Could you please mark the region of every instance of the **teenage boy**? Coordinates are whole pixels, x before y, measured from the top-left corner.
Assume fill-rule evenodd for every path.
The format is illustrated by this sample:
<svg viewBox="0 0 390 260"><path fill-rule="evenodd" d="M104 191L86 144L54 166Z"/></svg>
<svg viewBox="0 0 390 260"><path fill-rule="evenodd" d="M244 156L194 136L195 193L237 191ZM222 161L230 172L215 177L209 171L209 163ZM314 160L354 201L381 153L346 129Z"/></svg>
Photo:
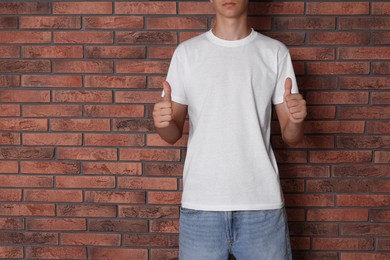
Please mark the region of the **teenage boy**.
<svg viewBox="0 0 390 260"><path fill-rule="evenodd" d="M301 141L303 134L303 122L307 114L305 101L298 91L290 56L287 48L281 43L254 31L248 24L248 0L213 0L212 4L216 12L215 26L208 32L184 42L178 46L172 58L164 88L164 96L162 101L155 104L153 114L156 130L163 139L172 144L181 138L186 115L188 110L190 121L190 128L187 154L184 167L182 203L180 213L179 258L183 260L227 260L230 253L240 260L284 260L291 259L291 251L286 217L276 161L270 143L270 127L272 104L274 104L279 121L283 140L288 144L293 145Z"/></svg>

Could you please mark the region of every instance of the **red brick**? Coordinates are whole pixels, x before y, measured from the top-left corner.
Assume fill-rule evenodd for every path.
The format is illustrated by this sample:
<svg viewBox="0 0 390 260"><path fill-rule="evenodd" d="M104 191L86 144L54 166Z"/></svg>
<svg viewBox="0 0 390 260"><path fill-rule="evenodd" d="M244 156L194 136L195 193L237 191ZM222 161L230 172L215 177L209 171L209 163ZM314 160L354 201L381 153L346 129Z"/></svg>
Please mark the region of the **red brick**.
<svg viewBox="0 0 390 260"><path fill-rule="evenodd" d="M42 187L40 188L46 187L48 188L53 187L53 177L39 176L26 176L8 175L4 175L0 180L0 186L3 187Z"/></svg>
<svg viewBox="0 0 390 260"><path fill-rule="evenodd" d="M123 203L130 204L140 204L145 203L146 199L145 198L145 193L143 192L134 192L102 191L86 191L85 194L85 200L86 202L97 203L112 203L119 204Z"/></svg>
<svg viewBox="0 0 390 260"><path fill-rule="evenodd" d="M0 46L0 54L2 58L20 58L20 47L16 46Z"/></svg>
<svg viewBox="0 0 390 260"><path fill-rule="evenodd" d="M23 47L23 57L26 58L82 58L83 56L83 50L81 46L27 46ZM34 77L39 77L44 79L48 77L49 77L50 80L50 76L36 76ZM30 76L27 75L22 77L33 77L35 76Z"/></svg>
<svg viewBox="0 0 390 260"><path fill-rule="evenodd" d="M346 91L342 92L338 91L332 92L327 92L323 91L319 92L310 91L305 95L306 99L309 104L368 104L369 96L367 92L348 92Z"/></svg>
<svg viewBox="0 0 390 260"><path fill-rule="evenodd" d="M334 138L333 136L313 135L305 135L302 141L295 145L294 144L294 148L333 148L335 147L334 142ZM272 137L272 147L277 149L278 148L287 148L291 147L284 143L284 142L281 137L280 135Z"/></svg>
<svg viewBox="0 0 390 260"><path fill-rule="evenodd" d="M358 18L339 18L339 29L342 30L388 30L388 29L390 25L390 18L388 17L360 17Z"/></svg>
<svg viewBox="0 0 390 260"><path fill-rule="evenodd" d="M332 3L326 2L308 2L306 5L306 14L311 15L365 15L369 14L370 7L368 2L330 2Z"/></svg>
<svg viewBox="0 0 390 260"><path fill-rule="evenodd" d="M305 211L302 209L286 209L286 211L287 217L289 221L304 221L305 219Z"/></svg>
<svg viewBox="0 0 390 260"><path fill-rule="evenodd" d="M302 180L297 180L283 179L282 181L281 179L281 184L283 192L304 192L304 181Z"/></svg>
<svg viewBox="0 0 390 260"><path fill-rule="evenodd" d="M52 34L51 32L41 31L2 31L4 32L0 32L0 44L38 44L51 43Z"/></svg>
<svg viewBox="0 0 390 260"><path fill-rule="evenodd" d="M113 42L113 38L114 36L112 32L107 32L99 31L101 32L81 31L78 31L74 32L55 32L54 35L54 43L58 44L59 43L83 44L112 44Z"/></svg>
<svg viewBox="0 0 390 260"><path fill-rule="evenodd" d="M20 137L20 133L6 133L2 132L1 134L0 132L0 145L19 145L21 144Z"/></svg>
<svg viewBox="0 0 390 260"><path fill-rule="evenodd" d="M179 205L181 201L181 192L149 192L148 195L148 203L151 204L164 204L175 205L173 204Z"/></svg>
<svg viewBox="0 0 390 260"><path fill-rule="evenodd" d="M11 130L12 131L45 131L49 128L48 127L47 119L29 119L9 118L11 119L4 118L0 118L0 129L3 131Z"/></svg>
<svg viewBox="0 0 390 260"><path fill-rule="evenodd" d="M333 250L336 248L339 250L352 250L356 251L363 250L373 250L374 248L374 243L373 239L365 238L313 238L312 243L312 249L315 250Z"/></svg>
<svg viewBox="0 0 390 260"><path fill-rule="evenodd" d="M331 17L275 17L274 20L275 21L274 28L276 29L299 30L332 30L336 29L336 22L335 18Z"/></svg>
<svg viewBox="0 0 390 260"><path fill-rule="evenodd" d="M44 72L51 72L50 61L46 60L41 61L39 60L16 60L18 61L12 60L7 60L3 61L0 61L0 72L14 72L23 73ZM0 34L0 38L1 40L1 36Z"/></svg>
<svg viewBox="0 0 390 260"><path fill-rule="evenodd" d="M177 205L176 207L168 206L154 206L150 205L152 206L118 206L119 208L119 217L132 218L177 218L179 215L179 211Z"/></svg>
<svg viewBox="0 0 390 260"><path fill-rule="evenodd" d="M141 175L142 173L142 165L139 163L133 163L127 162L123 163L119 162L112 162L114 163L106 162L107 163L101 162L83 162L82 167L83 173L86 174L96 174L119 175Z"/></svg>
<svg viewBox="0 0 390 260"><path fill-rule="evenodd" d="M276 150L275 152L275 156L278 163L303 163L307 162L307 152L303 151L292 151Z"/></svg>
<svg viewBox="0 0 390 260"><path fill-rule="evenodd" d="M381 104L386 105L390 103L390 92L373 92L375 93L371 93L371 104Z"/></svg>
<svg viewBox="0 0 390 260"><path fill-rule="evenodd" d="M179 2L179 14L203 14L201 15L208 14L215 14L215 11L211 3L209 2Z"/></svg>
<svg viewBox="0 0 390 260"><path fill-rule="evenodd" d="M85 46L86 52L86 57L89 58L95 58L99 59L110 58L108 59L115 58L121 58L136 59L145 58L146 56L146 48L142 46L106 46L102 47L98 46L87 46L86 48ZM105 77L105 78L109 78L109 76L102 76L102 78ZM112 75L110 78L114 78Z"/></svg>
<svg viewBox="0 0 390 260"><path fill-rule="evenodd" d="M26 221L26 229L29 230L50 230L55 231L62 230L66 231L81 230L86 230L86 220L81 218L27 218Z"/></svg>
<svg viewBox="0 0 390 260"><path fill-rule="evenodd" d="M388 151L375 151L374 154L374 162L377 163L389 163L390 159L390 152Z"/></svg>
<svg viewBox="0 0 390 260"><path fill-rule="evenodd" d="M82 105L24 105L23 108L23 116L26 117L74 117L81 116L82 114Z"/></svg>
<svg viewBox="0 0 390 260"><path fill-rule="evenodd" d="M340 77L339 80L339 85L341 89L361 89L366 90L372 89L377 90L386 89L390 89L390 78L386 77L375 77L372 76L368 77Z"/></svg>
<svg viewBox="0 0 390 260"><path fill-rule="evenodd" d="M96 132L105 132L110 131L110 123L109 119L54 119L50 120L50 128L52 131L83 132L87 132L91 131Z"/></svg>
<svg viewBox="0 0 390 260"><path fill-rule="evenodd" d="M115 180L113 176L57 176L56 179L56 187L59 188L114 188L115 186Z"/></svg>
<svg viewBox="0 0 390 260"><path fill-rule="evenodd" d="M91 219L89 220L89 224L88 226L90 231L111 232L148 232L148 221L146 220L133 220L121 219L115 218L117 219Z"/></svg>
<svg viewBox="0 0 390 260"><path fill-rule="evenodd" d="M337 195L337 198L338 206L368 207L389 207L390 203L388 195L378 195L370 194L364 195L358 194L355 194L351 195Z"/></svg>
<svg viewBox="0 0 390 260"><path fill-rule="evenodd" d="M17 75L0 75L0 87L19 87L20 85L20 77Z"/></svg>
<svg viewBox="0 0 390 260"><path fill-rule="evenodd" d="M69 146L74 145L78 146L82 145L82 135L80 134L61 134L43 133L45 134L40 133L36 133L32 134L28 133L24 133L23 136L23 144L26 145L32 145L39 146L41 145L46 146L50 145L61 146Z"/></svg>
<svg viewBox="0 0 390 260"><path fill-rule="evenodd" d="M263 34L268 36L272 38L280 41L286 45L304 45L305 41L305 33L299 32L262 32Z"/></svg>
<svg viewBox="0 0 390 260"><path fill-rule="evenodd" d="M151 232L162 233L179 233L179 221L177 220L151 220L150 226L150 230Z"/></svg>
<svg viewBox="0 0 390 260"><path fill-rule="evenodd" d="M386 119L390 118L390 108L387 106L376 106L370 105L372 106L350 106L340 107L339 110L339 118L344 119L366 119L364 120L371 119Z"/></svg>
<svg viewBox="0 0 390 260"><path fill-rule="evenodd" d="M203 33L205 32L201 31L203 32L191 31L185 32L187 31L183 31L179 33L180 37L180 43L185 41L202 34Z"/></svg>
<svg viewBox="0 0 390 260"><path fill-rule="evenodd" d="M179 244L178 239L178 235L172 236L174 235L169 235L149 234L123 234L124 240L123 244L126 246L135 247L135 246L140 247L173 247L178 247Z"/></svg>
<svg viewBox="0 0 390 260"><path fill-rule="evenodd" d="M390 210L380 210L372 209L368 212L370 212L369 217L370 215L369 220L371 222L390 222Z"/></svg>
<svg viewBox="0 0 390 260"><path fill-rule="evenodd" d="M351 177L355 178L359 177L366 178L378 178L389 177L390 175L390 165L364 165L356 164L354 165L334 165L333 168L333 177L340 178L346 178Z"/></svg>
<svg viewBox="0 0 390 260"><path fill-rule="evenodd" d="M297 77L297 82L300 89L309 90L317 90L315 91L321 90L325 90L336 89L337 87L337 78L335 77L314 76L306 76L306 75L303 77Z"/></svg>
<svg viewBox="0 0 390 260"><path fill-rule="evenodd" d="M322 75L353 74L369 74L370 70L370 64L366 62L311 62L306 64L307 68L307 73L313 75Z"/></svg>
<svg viewBox="0 0 390 260"><path fill-rule="evenodd" d="M18 173L18 169L19 169L17 161L0 161L0 173Z"/></svg>
<svg viewBox="0 0 390 260"><path fill-rule="evenodd" d="M155 130L153 122L153 120L149 119L114 119L113 122L113 127L112 131L125 132L154 132Z"/></svg>
<svg viewBox="0 0 390 260"><path fill-rule="evenodd" d="M151 259L154 260L159 260L174 259L178 259L179 255L179 253L177 249L152 249L151 252Z"/></svg>
<svg viewBox="0 0 390 260"><path fill-rule="evenodd" d="M390 258L390 253L373 253L375 252L367 253L351 253L343 252L342 251L340 260L385 260Z"/></svg>
<svg viewBox="0 0 390 260"><path fill-rule="evenodd" d="M116 42L119 44L177 44L178 42L177 33L175 32L159 31L139 31L141 32L135 31L137 32L116 32Z"/></svg>
<svg viewBox="0 0 390 260"><path fill-rule="evenodd" d="M346 45L366 45L370 43L370 33L366 32L308 32L308 43L312 44L341 45L339 44Z"/></svg>
<svg viewBox="0 0 390 260"><path fill-rule="evenodd" d="M27 246L26 249L26 255L28 258L37 259L87 259L86 257L87 253L86 251L86 247L70 247L68 246L64 247L52 246L54 247L42 246Z"/></svg>
<svg viewBox="0 0 390 260"><path fill-rule="evenodd" d="M388 62L372 62L372 73L375 74L390 74L390 63Z"/></svg>
<svg viewBox="0 0 390 260"><path fill-rule="evenodd" d="M173 145L170 144L166 142L157 134L148 134L147 137L147 145L150 146L168 146L179 147L183 147L187 145L188 139L188 135L184 135Z"/></svg>
<svg viewBox="0 0 390 260"><path fill-rule="evenodd" d="M20 189L0 189L0 201L8 201L6 202L16 201L20 202L22 199L22 190ZM1 226L1 222L0 223L0 229L2 229ZM12 229L14 228L9 228ZM1 221L1 219L0 220Z"/></svg>
<svg viewBox="0 0 390 260"><path fill-rule="evenodd" d="M372 43L377 45L386 44L390 44L390 32L372 32L371 35Z"/></svg>
<svg viewBox="0 0 390 260"><path fill-rule="evenodd" d="M140 105L84 105L85 112L86 116L91 117L111 117L109 118L116 117L143 117L144 115L144 106Z"/></svg>
<svg viewBox="0 0 390 260"><path fill-rule="evenodd" d="M144 169L144 175L149 176L182 176L183 169L183 165L181 164L155 164L149 163L151 164L145 164Z"/></svg>
<svg viewBox="0 0 390 260"><path fill-rule="evenodd" d="M149 58L154 59L170 59L174 53L175 47L169 46L150 46L149 49Z"/></svg>
<svg viewBox="0 0 390 260"><path fill-rule="evenodd" d="M86 2L57 2L53 3L53 13L56 14L111 14L112 12L112 3L110 2L93 2L90 1Z"/></svg>
<svg viewBox="0 0 390 260"><path fill-rule="evenodd" d="M390 59L390 52L389 48L385 47L340 47L342 48L338 48L338 55L340 60L371 60Z"/></svg>
<svg viewBox="0 0 390 260"><path fill-rule="evenodd" d="M390 13L390 3L382 2L375 2L371 3L371 14L374 15L389 15Z"/></svg>
<svg viewBox="0 0 390 260"><path fill-rule="evenodd" d="M70 88L82 88L82 76L75 76L53 75L22 75L22 87L38 87L59 88L63 87ZM49 47L44 47L43 52L38 55L47 55L47 51ZM69 51L69 48L65 48L60 50L65 52L65 50ZM61 48L63 46L57 46L57 48ZM76 50L72 47L72 52ZM33 48L40 48L38 47L30 47Z"/></svg>
<svg viewBox="0 0 390 260"><path fill-rule="evenodd" d="M384 239L379 238L378 240L377 238L377 249L380 250L384 250L388 251L390 247L390 239L382 238Z"/></svg>
<svg viewBox="0 0 390 260"><path fill-rule="evenodd" d="M335 119L336 117L336 106L307 106L307 119Z"/></svg>
<svg viewBox="0 0 390 260"><path fill-rule="evenodd" d="M118 103L151 103L153 104L159 101L161 101L161 92L159 91L116 91L115 94L115 102Z"/></svg>
<svg viewBox="0 0 390 260"><path fill-rule="evenodd" d="M23 161L25 162L20 162L21 168L21 173L32 174L79 174L80 172L80 165L79 163L71 162L44 162L40 161L36 162Z"/></svg>
<svg viewBox="0 0 390 260"><path fill-rule="evenodd" d="M35 1L37 2L4 2L0 3L0 14L50 14L50 2L41 2Z"/></svg>
<svg viewBox="0 0 390 260"><path fill-rule="evenodd" d="M118 177L118 188L123 189L146 190L177 190L177 179L175 178L160 178L152 177L154 178L136 177Z"/></svg>
<svg viewBox="0 0 390 260"><path fill-rule="evenodd" d="M80 17L74 16L20 16L20 28L25 29L81 29L81 21Z"/></svg>
<svg viewBox="0 0 390 260"><path fill-rule="evenodd" d="M0 116L20 116L20 105L16 104L0 104Z"/></svg>
<svg viewBox="0 0 390 260"><path fill-rule="evenodd" d="M294 48L290 48L290 52L292 60L334 60L335 58L335 52L334 48L327 48L307 47L292 47Z"/></svg>
<svg viewBox="0 0 390 260"><path fill-rule="evenodd" d="M54 148L45 148L27 147L29 148L21 147L2 147L4 148L0 148L0 159L16 159L20 160L27 159L31 160L38 159L53 159L54 157Z"/></svg>
<svg viewBox="0 0 390 260"><path fill-rule="evenodd" d="M176 14L176 3L172 2L140 2L134 1L136 2L130 1L132 2L115 2L115 13L118 14Z"/></svg>
<svg viewBox="0 0 390 260"><path fill-rule="evenodd" d="M109 61L53 61L53 71L57 73L112 73L113 71L113 62Z"/></svg>
<svg viewBox="0 0 390 260"><path fill-rule="evenodd" d="M83 17L83 27L87 29L127 29L125 30L132 29L142 29L144 25L144 20L142 16L127 16L129 17L121 16L113 16L101 17L92 16L90 17Z"/></svg>
<svg viewBox="0 0 390 260"><path fill-rule="evenodd" d="M385 181L369 180L306 180L306 190L309 192L331 192L344 193L367 192L386 192L390 187L390 182Z"/></svg>
<svg viewBox="0 0 390 260"><path fill-rule="evenodd" d="M362 148L389 148L390 146L390 136L373 136L369 135L371 136L341 136L337 137L336 142L336 146L340 148L357 148L355 149Z"/></svg>
<svg viewBox="0 0 390 260"><path fill-rule="evenodd" d="M340 222L349 221L347 222L354 221L362 221L360 222L368 221L368 210L366 209L309 209L307 212L307 220L310 221L342 221Z"/></svg>
<svg viewBox="0 0 390 260"><path fill-rule="evenodd" d="M248 21L249 26L256 30L270 30L272 27L272 21L271 17L250 17L249 16Z"/></svg>
<svg viewBox="0 0 390 260"><path fill-rule="evenodd" d="M0 90L0 102L50 102L50 91L46 90Z"/></svg>
<svg viewBox="0 0 390 260"><path fill-rule="evenodd" d="M346 163L350 162L352 163L371 162L372 160L372 152L370 151L354 150L350 150L334 151L336 150L327 151L323 150L325 151L310 151L310 162L315 163Z"/></svg>
<svg viewBox="0 0 390 260"><path fill-rule="evenodd" d="M296 235L303 236L336 236L338 233L338 224L320 223L296 222L298 223L290 223L289 226L290 234L294 236L298 236Z"/></svg>
<svg viewBox="0 0 390 260"><path fill-rule="evenodd" d="M82 202L83 200L82 191L68 190L34 190L26 189L24 192L24 200L27 201L51 202Z"/></svg>
<svg viewBox="0 0 390 260"><path fill-rule="evenodd" d="M61 233L60 243L64 245L83 245L106 246L118 246L120 245L121 235L119 234L112 234L84 233Z"/></svg>
<svg viewBox="0 0 390 260"><path fill-rule="evenodd" d="M110 91L89 91L69 90L59 90L51 92L53 93L53 101L56 102L68 102L93 103L111 103L112 101L112 92Z"/></svg>
<svg viewBox="0 0 390 260"><path fill-rule="evenodd" d="M386 224L341 224L341 230L340 234L344 236L361 236L359 237L366 236L388 236L388 235L390 231L390 225Z"/></svg>
<svg viewBox="0 0 390 260"><path fill-rule="evenodd" d="M327 194L285 194L285 198L286 206L289 207L324 207L333 206L335 205L334 196L335 195Z"/></svg>
<svg viewBox="0 0 390 260"><path fill-rule="evenodd" d="M304 14L304 3L302 2L251 2L249 5L249 10L248 10L250 15L293 15Z"/></svg>
<svg viewBox="0 0 390 260"><path fill-rule="evenodd" d="M180 161L180 150L175 150L153 149L139 149L127 148L124 148L120 149L120 160L150 161Z"/></svg>
<svg viewBox="0 0 390 260"><path fill-rule="evenodd" d="M33 203L35 204L0 204L0 210L2 217L3 215L22 216L54 216L55 214L55 205L53 204L39 204Z"/></svg>
<svg viewBox="0 0 390 260"><path fill-rule="evenodd" d="M23 258L23 247L21 246L0 246L0 258L10 259L19 258Z"/></svg>
<svg viewBox="0 0 390 260"><path fill-rule="evenodd" d="M24 229L24 219L20 218L0 218L0 230L8 230L6 229L17 230Z"/></svg>
<svg viewBox="0 0 390 260"><path fill-rule="evenodd" d="M140 134L85 134L85 145L88 146L144 146L144 135Z"/></svg>
<svg viewBox="0 0 390 260"><path fill-rule="evenodd" d="M62 148L62 147L57 149L58 153L57 155L60 160L62 159L67 160L117 160L117 152L115 148L98 148L100 149L94 148Z"/></svg>
<svg viewBox="0 0 390 260"><path fill-rule="evenodd" d="M128 89L129 88L146 88L146 76L93 76L85 75L85 87L96 88L120 88L120 89L124 88ZM112 54L111 50L106 53L106 51L102 51L97 55L111 55L116 56L116 51ZM131 53L130 47L125 47L126 51ZM122 49L114 49L118 51L118 56ZM99 48L97 47L90 47L93 48ZM88 46L87 49L88 54ZM118 48L120 47L115 47Z"/></svg>
<svg viewBox="0 0 390 260"><path fill-rule="evenodd" d="M280 174L282 178L312 178L329 177L330 175L330 170L328 166L305 165L295 165L289 164L291 165L280 165L279 168Z"/></svg>
<svg viewBox="0 0 390 260"><path fill-rule="evenodd" d="M169 64L168 62L154 61L122 61L120 60L116 62L116 72L119 73L134 73L141 74L166 74L168 70Z"/></svg>
<svg viewBox="0 0 390 260"><path fill-rule="evenodd" d="M291 248L294 250L309 250L310 248L310 238L308 237L290 237Z"/></svg>
<svg viewBox="0 0 390 260"><path fill-rule="evenodd" d="M207 29L207 18L203 17L162 17L164 18L156 17L148 17L147 20L147 29L162 29L167 30L198 29Z"/></svg>
<svg viewBox="0 0 390 260"><path fill-rule="evenodd" d="M90 255L91 259L128 259L147 260L148 258L148 250L146 249L136 249L114 248L90 248Z"/></svg>
<svg viewBox="0 0 390 260"><path fill-rule="evenodd" d="M118 208L114 205L90 205L82 204L84 205L66 204L58 204L57 207L56 216L60 216L81 217L116 217L116 208Z"/></svg>
<svg viewBox="0 0 390 260"><path fill-rule="evenodd" d="M24 233L18 232L7 232L3 233L0 233L0 237L1 241L5 244L56 244L58 239L58 234L53 232L22 232Z"/></svg>

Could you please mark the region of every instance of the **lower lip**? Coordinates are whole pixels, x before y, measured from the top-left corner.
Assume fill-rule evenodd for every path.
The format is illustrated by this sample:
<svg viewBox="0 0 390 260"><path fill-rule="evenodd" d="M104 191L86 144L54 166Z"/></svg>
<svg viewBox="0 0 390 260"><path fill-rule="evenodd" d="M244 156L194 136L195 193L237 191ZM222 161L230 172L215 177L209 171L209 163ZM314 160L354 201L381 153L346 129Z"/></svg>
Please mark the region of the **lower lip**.
<svg viewBox="0 0 390 260"><path fill-rule="evenodd" d="M225 4L222 6L227 7L231 7L235 6L235 3L228 3L230 4Z"/></svg>

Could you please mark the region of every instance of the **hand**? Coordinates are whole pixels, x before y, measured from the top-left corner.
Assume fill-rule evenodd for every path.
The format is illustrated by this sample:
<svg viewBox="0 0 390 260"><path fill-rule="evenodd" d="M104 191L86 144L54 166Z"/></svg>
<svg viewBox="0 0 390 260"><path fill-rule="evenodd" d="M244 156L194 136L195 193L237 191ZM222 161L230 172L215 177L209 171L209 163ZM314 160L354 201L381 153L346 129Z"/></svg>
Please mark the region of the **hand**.
<svg viewBox="0 0 390 260"><path fill-rule="evenodd" d="M292 86L292 82L291 78L287 78L285 82L284 104L285 107L290 121L293 123L299 123L303 122L307 114L306 103L306 101L304 100L302 95L298 93L294 94L291 93Z"/></svg>
<svg viewBox="0 0 390 260"><path fill-rule="evenodd" d="M153 114L154 124L156 128L164 128L169 126L170 122L172 119L172 107L171 92L171 88L168 82L165 81L163 84L163 87L165 94L161 101L155 104L154 107Z"/></svg>

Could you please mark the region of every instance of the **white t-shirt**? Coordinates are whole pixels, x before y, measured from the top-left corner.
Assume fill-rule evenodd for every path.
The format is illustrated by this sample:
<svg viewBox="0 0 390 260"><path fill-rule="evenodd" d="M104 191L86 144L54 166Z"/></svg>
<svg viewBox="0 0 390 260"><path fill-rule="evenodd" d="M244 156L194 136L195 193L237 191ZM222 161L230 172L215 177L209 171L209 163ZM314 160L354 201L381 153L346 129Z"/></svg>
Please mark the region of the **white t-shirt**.
<svg viewBox="0 0 390 260"><path fill-rule="evenodd" d="M172 58L167 77L172 89L172 100L178 103L188 105L190 128L187 155L184 165L182 207L193 209L218 211L275 209L283 207L283 195L281 191L277 165L270 143L270 125L272 104L283 103L284 84L287 77L291 77L293 84L293 94L298 92L296 81L288 49L280 42L252 30L251 34L241 40L229 41L218 38L210 31L182 43L177 48Z"/></svg>

